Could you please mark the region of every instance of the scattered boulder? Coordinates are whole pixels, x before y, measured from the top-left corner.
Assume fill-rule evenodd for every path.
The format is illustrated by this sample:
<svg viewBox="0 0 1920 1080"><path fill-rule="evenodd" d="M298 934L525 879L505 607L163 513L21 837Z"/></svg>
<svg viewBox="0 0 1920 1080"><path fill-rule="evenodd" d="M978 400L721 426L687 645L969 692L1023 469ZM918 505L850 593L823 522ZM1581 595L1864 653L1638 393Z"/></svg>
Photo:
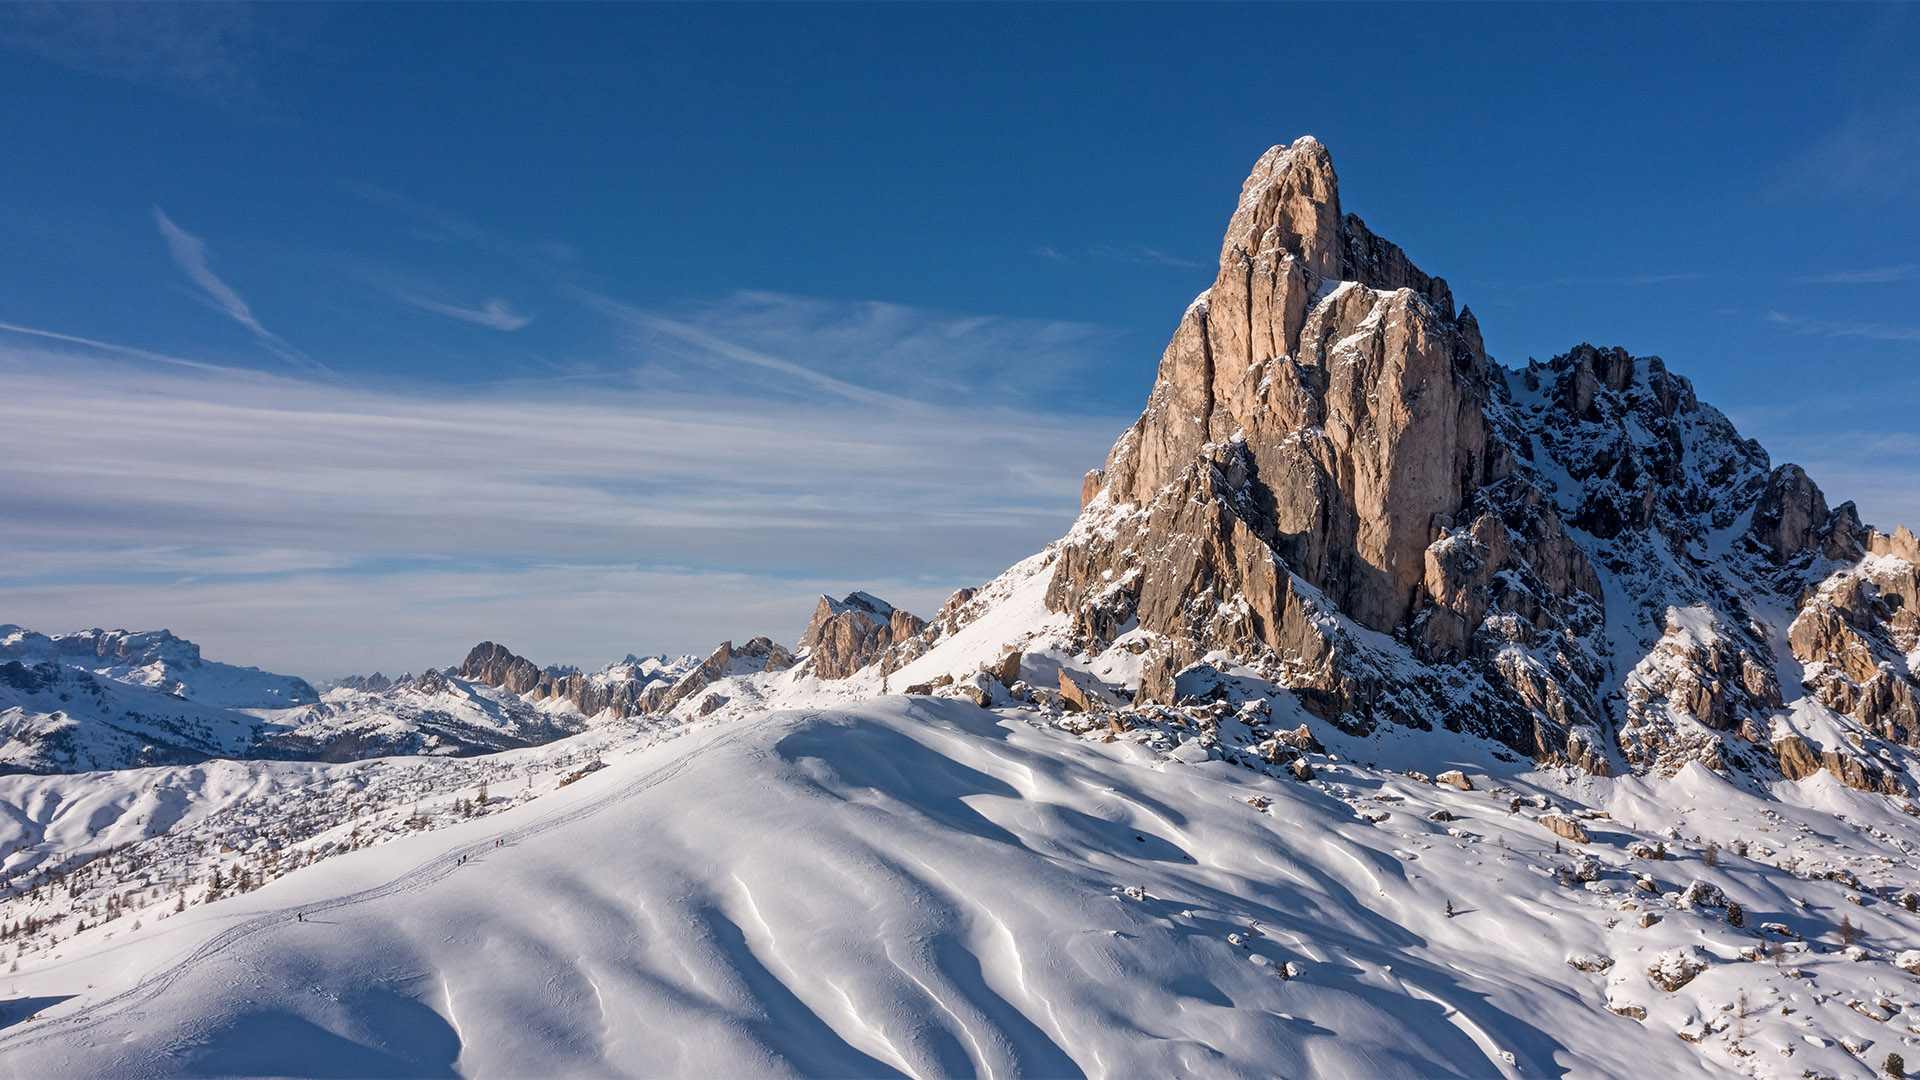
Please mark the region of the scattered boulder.
<svg viewBox="0 0 1920 1080"><path fill-rule="evenodd" d="M1687 945L1665 950L1656 956L1654 963L1646 969L1647 976L1655 985L1670 993L1679 990L1708 968L1708 964L1696 946Z"/></svg>
<svg viewBox="0 0 1920 1080"><path fill-rule="evenodd" d="M1464 791L1475 790L1471 781L1461 770L1446 770L1434 776L1434 783L1451 786Z"/></svg>
<svg viewBox="0 0 1920 1080"><path fill-rule="evenodd" d="M988 670L1003 685L1011 688L1021 682L1023 655L1019 649L1010 649Z"/></svg>
<svg viewBox="0 0 1920 1080"><path fill-rule="evenodd" d="M1059 670L1059 690L1063 707L1073 711L1085 712L1104 711L1114 707L1115 703L1102 685L1093 677L1063 668Z"/></svg>
<svg viewBox="0 0 1920 1080"><path fill-rule="evenodd" d="M1274 734L1273 739L1280 744L1304 753L1325 754L1325 748L1304 723L1292 731L1279 731Z"/></svg>
<svg viewBox="0 0 1920 1080"><path fill-rule="evenodd" d="M903 692L910 695L931 695L936 690L951 685L953 681L952 676L943 674L924 682L910 685Z"/></svg>
<svg viewBox="0 0 1920 1080"><path fill-rule="evenodd" d="M1590 837L1576 820L1560 814L1547 814L1538 819L1539 823L1557 835L1574 842L1584 844L1591 842Z"/></svg>
<svg viewBox="0 0 1920 1080"><path fill-rule="evenodd" d="M1706 881L1694 880L1681 892L1680 902L1683 907L1704 907L1723 908L1727 906L1727 899L1721 889Z"/></svg>
<svg viewBox="0 0 1920 1080"><path fill-rule="evenodd" d="M1593 954L1576 954L1567 958L1567 964L1577 970L1592 973L1604 973L1613 966L1614 960L1610 957Z"/></svg>

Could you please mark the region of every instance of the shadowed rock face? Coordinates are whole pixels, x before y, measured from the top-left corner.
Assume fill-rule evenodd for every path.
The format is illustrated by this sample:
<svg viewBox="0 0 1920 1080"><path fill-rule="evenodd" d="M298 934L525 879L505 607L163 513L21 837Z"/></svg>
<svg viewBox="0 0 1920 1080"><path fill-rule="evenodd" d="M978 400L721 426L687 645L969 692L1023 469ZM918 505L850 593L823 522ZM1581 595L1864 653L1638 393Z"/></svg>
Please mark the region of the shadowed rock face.
<svg viewBox="0 0 1920 1080"><path fill-rule="evenodd" d="M1794 607L1838 567L1880 549L1869 643L1848 644L1863 616L1813 611L1796 624L1795 657L1820 657L1806 686L1879 737L1913 742L1913 683L1898 655L1920 626L1893 552L1920 558L1910 533L1873 534L1848 502L1835 508L1799 466L1778 467L1658 359L1587 345L1513 372L1489 361L1472 312L1456 308L1449 288L1341 208L1330 156L1316 140L1272 148L1255 164L1228 224L1213 285L1186 309L1163 356L1145 411L1083 483L1081 518L1057 547L1047 606L1070 615L1082 645L1098 649L1135 626L1151 641L1140 688L1144 700L1172 702L1176 674L1216 649L1231 653L1296 691L1311 710L1356 733L1381 721L1475 731L1540 760L1572 762L1593 772L1673 770L1689 761L1781 774L1770 723L1783 707L1777 636L1755 611ZM1852 749L1799 747L1789 772L1816 762L1858 786L1891 789Z"/></svg>

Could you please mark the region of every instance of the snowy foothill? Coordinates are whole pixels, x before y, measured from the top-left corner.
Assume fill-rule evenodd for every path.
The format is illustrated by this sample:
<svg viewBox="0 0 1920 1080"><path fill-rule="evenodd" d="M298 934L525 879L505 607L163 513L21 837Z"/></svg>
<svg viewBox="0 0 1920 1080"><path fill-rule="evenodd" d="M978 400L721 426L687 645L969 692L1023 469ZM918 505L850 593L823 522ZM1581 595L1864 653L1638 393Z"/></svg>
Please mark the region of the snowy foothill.
<svg viewBox="0 0 1920 1080"><path fill-rule="evenodd" d="M243 762L0 780L9 868L69 852L57 883L0 906L7 927L69 910L96 916L7 941L0 1066L8 1075L1406 1075L1862 1075L1915 1035L1920 918L1902 902L1920 867L1907 847L1911 807L1819 777L1755 792L1694 766L1669 779L1608 780L1508 761L1472 738L1415 730L1355 741L1312 722L1280 692L1266 706L1130 712L1128 724L1028 703L987 710L961 699L895 695L805 706L806 689L769 687L792 707L694 720L610 724L543 746L469 758L396 758L339 764ZM1293 752L1275 741L1305 722L1321 747ZM1585 842L1561 838L1547 818L1576 822ZM1444 784L1420 771L1446 764L1461 772Z"/></svg>

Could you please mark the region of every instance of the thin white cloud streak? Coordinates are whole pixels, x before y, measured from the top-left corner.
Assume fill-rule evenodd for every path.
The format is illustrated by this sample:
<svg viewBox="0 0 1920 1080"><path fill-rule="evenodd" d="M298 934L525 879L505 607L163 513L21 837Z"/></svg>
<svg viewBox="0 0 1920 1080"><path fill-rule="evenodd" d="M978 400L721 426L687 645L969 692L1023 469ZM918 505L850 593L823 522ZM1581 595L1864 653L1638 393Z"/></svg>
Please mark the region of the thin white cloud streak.
<svg viewBox="0 0 1920 1080"><path fill-rule="evenodd" d="M1770 311L1767 316L1768 321L1802 333L1833 337L1848 337L1880 341L1905 342L1920 342L1920 325L1892 324L1863 321L1825 320L1797 318L1777 311Z"/></svg>
<svg viewBox="0 0 1920 1080"><path fill-rule="evenodd" d="M0 517L0 619L59 627L84 622L186 626L160 600L211 612L263 643L312 637L314 615L275 600L274 581L303 576L313 589L435 596L433 583L484 571L500 582L518 581L525 568L623 566L856 584L924 575L942 586L981 581L1061 534L1076 511L1079 473L1098 462L1125 419L1060 417L967 404L849 418L842 399L801 402L598 388L588 397L524 387L411 396L275 376L149 367L0 345L0 503L10 510ZM640 593L628 596L628 628L598 626L623 652L642 629L676 652L710 647L701 621L718 618L697 602ZM528 626L558 624L563 606L537 589L502 588L501 611L523 604ZM443 597L430 617L472 638L457 597ZM375 621L359 627L368 649L393 635ZM153 598L115 615L114 596ZM59 596L92 604L59 618ZM554 646L554 659L586 659L580 648Z"/></svg>
<svg viewBox="0 0 1920 1080"><path fill-rule="evenodd" d="M207 371L232 372L237 373L235 369L180 358L145 350L47 330L0 322L0 331L78 345L116 355Z"/></svg>
<svg viewBox="0 0 1920 1080"><path fill-rule="evenodd" d="M659 333L727 360L787 376L807 386L864 406L889 409L912 409L917 403L909 399L872 390L821 373L803 365L736 344L697 326L584 290L569 287L566 291L585 304L638 328Z"/></svg>
<svg viewBox="0 0 1920 1080"><path fill-rule="evenodd" d="M1701 272L1666 273L1609 277L1565 277L1519 286L1524 290L1557 287L1635 287L1705 279L1711 276Z"/></svg>
<svg viewBox="0 0 1920 1080"><path fill-rule="evenodd" d="M1904 264L1895 266L1879 267L1847 271L1840 271L1800 277L1794 280L1802 283L1821 284L1880 284L1907 280L1915 276L1916 270L1920 270L1920 265Z"/></svg>
<svg viewBox="0 0 1920 1080"><path fill-rule="evenodd" d="M1096 258L1138 266L1161 266L1192 269L1203 268L1203 263L1171 255L1149 247L1141 246L1123 246L1101 245L1091 249L1089 254Z"/></svg>
<svg viewBox="0 0 1920 1080"><path fill-rule="evenodd" d="M784 392L816 397L822 386L833 396L844 397L843 386L886 395L888 408L905 401L953 407L969 402L985 408L1031 408L1048 412L1134 411L1149 389L1152 373L1150 358L1130 369L1114 362L1121 335L1109 328L1071 321L962 314L878 301L839 301L745 290L705 303L684 306L670 315L617 303L608 313L636 332L633 342L649 382L675 382L675 371L653 354L662 353L682 368L689 359L700 365L700 385L712 386L714 374L732 375L744 393ZM799 368L806 374L742 360L743 355Z"/></svg>
<svg viewBox="0 0 1920 1080"><path fill-rule="evenodd" d="M434 299L406 289L394 288L388 290L390 295L405 304L430 313L500 331L516 331L534 322L533 316L516 311L505 299L489 298L476 308Z"/></svg>
<svg viewBox="0 0 1920 1080"><path fill-rule="evenodd" d="M200 289L203 300L216 310L249 330L261 344L285 360L303 368L323 370L322 366L264 327L238 292L212 272L206 243L202 239L180 228L157 206L154 210L155 220L177 266Z"/></svg>

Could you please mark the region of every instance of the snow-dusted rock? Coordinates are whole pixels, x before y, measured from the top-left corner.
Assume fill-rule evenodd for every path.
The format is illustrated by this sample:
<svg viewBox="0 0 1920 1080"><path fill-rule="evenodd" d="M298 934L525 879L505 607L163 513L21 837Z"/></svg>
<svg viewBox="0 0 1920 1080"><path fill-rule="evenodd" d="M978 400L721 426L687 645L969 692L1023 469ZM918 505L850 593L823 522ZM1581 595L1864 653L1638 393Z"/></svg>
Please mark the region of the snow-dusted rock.
<svg viewBox="0 0 1920 1080"><path fill-rule="evenodd" d="M1658 955L1646 971L1648 978L1656 985L1670 993L1681 989L1709 966L1703 954L1694 946L1686 945L1665 950Z"/></svg>

